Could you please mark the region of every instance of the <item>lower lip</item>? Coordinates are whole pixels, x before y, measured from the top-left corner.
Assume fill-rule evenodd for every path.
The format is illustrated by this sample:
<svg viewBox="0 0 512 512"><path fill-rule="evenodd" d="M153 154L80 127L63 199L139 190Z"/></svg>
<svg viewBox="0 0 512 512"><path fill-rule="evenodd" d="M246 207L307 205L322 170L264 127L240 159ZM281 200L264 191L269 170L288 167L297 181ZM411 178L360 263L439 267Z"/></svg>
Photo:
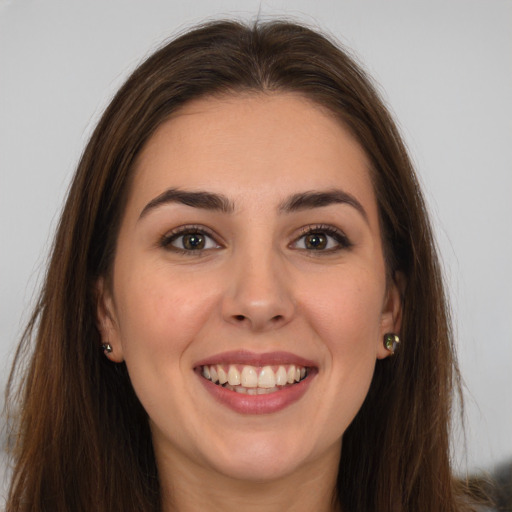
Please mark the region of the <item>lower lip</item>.
<svg viewBox="0 0 512 512"><path fill-rule="evenodd" d="M316 373L315 371L310 371L309 375L300 382L271 393L260 395L248 395L229 390L204 378L198 372L198 375L202 383L218 402L241 414L271 414L282 410L300 399L307 391Z"/></svg>

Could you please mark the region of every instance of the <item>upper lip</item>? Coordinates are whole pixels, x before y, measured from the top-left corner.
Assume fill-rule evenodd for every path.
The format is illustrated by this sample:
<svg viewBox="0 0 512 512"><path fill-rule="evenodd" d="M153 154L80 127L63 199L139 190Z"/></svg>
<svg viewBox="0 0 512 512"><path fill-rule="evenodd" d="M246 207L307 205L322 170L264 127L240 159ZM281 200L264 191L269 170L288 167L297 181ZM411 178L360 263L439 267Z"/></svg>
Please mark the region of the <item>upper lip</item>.
<svg viewBox="0 0 512 512"><path fill-rule="evenodd" d="M228 363L261 367L265 366L291 364L299 365L305 367L316 367L317 365L312 361L292 353L284 351L278 351L261 353L257 353L245 350L235 350L216 354L197 362L194 367Z"/></svg>

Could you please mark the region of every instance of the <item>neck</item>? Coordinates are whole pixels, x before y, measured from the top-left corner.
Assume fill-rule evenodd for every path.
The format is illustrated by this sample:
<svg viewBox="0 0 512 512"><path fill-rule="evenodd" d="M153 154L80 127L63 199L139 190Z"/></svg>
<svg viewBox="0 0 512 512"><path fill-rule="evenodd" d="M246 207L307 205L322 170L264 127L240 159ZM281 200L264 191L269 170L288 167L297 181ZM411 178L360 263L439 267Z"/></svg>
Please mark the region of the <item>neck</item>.
<svg viewBox="0 0 512 512"><path fill-rule="evenodd" d="M172 459L157 456L162 494L162 512L194 512L198 510L207 510L213 512L226 512L240 510L247 512L281 512L286 509L296 512L336 512L340 510L334 499L334 493L338 469L339 452L334 451L320 460L304 465L288 475L269 481L248 481L235 479L219 473L212 468L201 467L190 461L176 460L181 458L179 454L174 453Z"/></svg>

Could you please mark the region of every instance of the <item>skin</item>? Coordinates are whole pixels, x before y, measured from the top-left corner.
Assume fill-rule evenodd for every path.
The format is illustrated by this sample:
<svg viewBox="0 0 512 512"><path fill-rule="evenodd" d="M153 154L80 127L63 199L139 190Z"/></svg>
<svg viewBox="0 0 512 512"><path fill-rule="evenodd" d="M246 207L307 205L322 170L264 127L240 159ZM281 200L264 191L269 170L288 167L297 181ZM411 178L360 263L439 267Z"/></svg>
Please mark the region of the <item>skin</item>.
<svg viewBox="0 0 512 512"><path fill-rule="evenodd" d="M206 98L189 103L156 131L140 155L118 238L111 288L99 280L98 320L103 339L112 345L111 360L126 362L135 391L149 415L166 510L264 510L333 511L332 500L343 434L362 404L370 384L377 359L389 356L382 343L384 333L399 331L400 301L398 289L386 279L378 214L366 154L342 124L322 108L295 94L275 93ZM212 399L194 369L198 361L221 352L244 349L256 353L287 351L315 362L318 371L304 395L285 409L269 414L241 414ZM169 188L223 194L233 206L233 212L213 211L172 202L146 207ZM360 204L337 203L283 213L281 206L294 194L341 189ZM207 229L205 250L187 252L175 230L184 225ZM342 233L342 238L325 234L326 249L311 249L303 227L321 233L325 225Z"/></svg>

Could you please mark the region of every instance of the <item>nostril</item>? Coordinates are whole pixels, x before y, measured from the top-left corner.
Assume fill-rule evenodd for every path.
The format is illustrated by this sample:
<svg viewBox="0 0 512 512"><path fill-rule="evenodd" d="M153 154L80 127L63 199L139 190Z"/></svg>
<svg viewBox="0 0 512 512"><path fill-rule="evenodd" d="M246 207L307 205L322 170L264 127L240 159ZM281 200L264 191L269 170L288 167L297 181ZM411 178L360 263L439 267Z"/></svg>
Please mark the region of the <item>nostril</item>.
<svg viewBox="0 0 512 512"><path fill-rule="evenodd" d="M272 318L271 320L274 322L277 322L283 320L283 315L277 315L273 317Z"/></svg>
<svg viewBox="0 0 512 512"><path fill-rule="evenodd" d="M235 320L242 322L241 321L245 320L245 316L243 315L236 315L234 316Z"/></svg>

